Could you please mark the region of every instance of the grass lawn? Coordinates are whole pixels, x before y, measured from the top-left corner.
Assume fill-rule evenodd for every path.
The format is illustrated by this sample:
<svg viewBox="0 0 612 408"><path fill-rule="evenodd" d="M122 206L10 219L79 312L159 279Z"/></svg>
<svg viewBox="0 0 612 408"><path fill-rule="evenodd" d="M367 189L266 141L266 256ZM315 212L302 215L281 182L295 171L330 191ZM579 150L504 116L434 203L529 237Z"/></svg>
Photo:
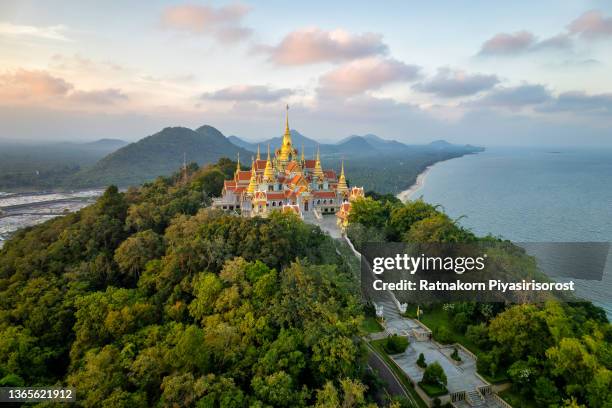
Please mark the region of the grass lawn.
<svg viewBox="0 0 612 408"><path fill-rule="evenodd" d="M432 398L441 396L447 394L448 392L447 388L441 385L423 384L425 383L420 382L419 385L427 394L428 396L432 397Z"/></svg>
<svg viewBox="0 0 612 408"><path fill-rule="evenodd" d="M434 307L436 308L425 310L421 315L420 321L432 330L435 338L435 334L438 327L445 327L451 333L452 343L460 343L473 353L477 355L482 352L477 345L471 341L462 333L454 331L451 325L450 319L446 311L445 311L440 307ZM416 306L412 306L407 310L406 314L412 317L416 315Z"/></svg>
<svg viewBox="0 0 612 408"><path fill-rule="evenodd" d="M514 407L533 408L537 408L536 404L533 400L529 400L525 399L511 388L501 392L499 394L500 397Z"/></svg>
<svg viewBox="0 0 612 408"><path fill-rule="evenodd" d="M383 331L383 328L376 318L372 317L366 317L363 321L361 325L362 330L363 330L367 333L375 333Z"/></svg>
<svg viewBox="0 0 612 408"><path fill-rule="evenodd" d="M420 397L415 390L413 386L411 381L407 378L405 373L398 367L386 353L383 348L386 339L382 339L369 342L369 343L378 353L380 357L384 359L387 364L391 369L400 381L404 386L408 392L417 403L420 408L426 408L427 406Z"/></svg>

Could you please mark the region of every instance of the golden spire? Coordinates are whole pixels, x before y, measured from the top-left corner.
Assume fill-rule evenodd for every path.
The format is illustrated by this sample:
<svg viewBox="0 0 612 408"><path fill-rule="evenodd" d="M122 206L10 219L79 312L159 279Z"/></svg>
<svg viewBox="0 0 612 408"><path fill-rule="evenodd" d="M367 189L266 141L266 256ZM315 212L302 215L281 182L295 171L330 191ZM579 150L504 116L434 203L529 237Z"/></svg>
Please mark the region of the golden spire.
<svg viewBox="0 0 612 408"><path fill-rule="evenodd" d="M241 169L240 160L239 151L237 154L237 164L235 174L236 177L238 173Z"/></svg>
<svg viewBox="0 0 612 408"><path fill-rule="evenodd" d="M319 178L319 180L323 180L324 173L323 172L320 159L320 150L319 146L317 146L316 163L315 162L314 176Z"/></svg>
<svg viewBox="0 0 612 408"><path fill-rule="evenodd" d="M264 172L264 181L269 182L273 180L274 178L274 173L270 155L270 145L268 144L267 158L266 162L266 166Z"/></svg>
<svg viewBox="0 0 612 408"><path fill-rule="evenodd" d="M289 105L286 105L286 125L278 158L282 162L287 162L289 158L293 151L292 145L290 127L289 129L288 115Z"/></svg>
<svg viewBox="0 0 612 408"><path fill-rule="evenodd" d="M257 149L257 153L256 160L260 160L261 159L260 156L260 146L258 143Z"/></svg>
<svg viewBox="0 0 612 408"><path fill-rule="evenodd" d="M339 192L343 193L349 190L346 181L344 171L344 162L342 159L341 172L339 178L338 186L337 188Z"/></svg>
<svg viewBox="0 0 612 408"><path fill-rule="evenodd" d="M257 179L255 167L255 162L253 158L252 159L251 177L247 190L247 192L251 194L254 193L257 186Z"/></svg>
<svg viewBox="0 0 612 408"><path fill-rule="evenodd" d="M305 162L304 146L303 142L302 144L301 155L301 160L303 166Z"/></svg>

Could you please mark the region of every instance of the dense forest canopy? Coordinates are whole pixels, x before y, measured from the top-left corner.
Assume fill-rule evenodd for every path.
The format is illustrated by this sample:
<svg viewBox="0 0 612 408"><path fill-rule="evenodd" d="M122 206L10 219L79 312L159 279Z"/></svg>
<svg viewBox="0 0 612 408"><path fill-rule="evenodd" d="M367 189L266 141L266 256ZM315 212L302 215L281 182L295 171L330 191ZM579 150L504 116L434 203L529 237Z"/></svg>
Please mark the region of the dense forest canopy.
<svg viewBox="0 0 612 408"><path fill-rule="evenodd" d="M218 194L222 181L237 165L226 159L201 169L191 165L187 183L177 174L122 193L111 186L95 204L76 213L19 231L0 252L0 386L66 385L76 387L78 399L83 406L222 406L298 406L350 401L353 407L367 404L368 377L364 362L364 349L358 340L362 309L357 297L355 275L336 251L336 244L318 228L304 223L295 216L277 213L266 219L237 217L207 208L211 195Z"/></svg>

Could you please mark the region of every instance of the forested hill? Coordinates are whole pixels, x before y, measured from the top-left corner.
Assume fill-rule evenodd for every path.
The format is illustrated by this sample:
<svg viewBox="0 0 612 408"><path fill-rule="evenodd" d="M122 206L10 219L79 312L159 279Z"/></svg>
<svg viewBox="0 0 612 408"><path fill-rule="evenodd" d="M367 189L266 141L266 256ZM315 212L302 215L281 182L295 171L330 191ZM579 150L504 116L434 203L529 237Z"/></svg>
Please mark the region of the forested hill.
<svg viewBox="0 0 612 408"><path fill-rule="evenodd" d="M196 169L191 165L189 182L177 184L178 176L163 178L123 193L111 186L95 204L77 212L16 233L0 251L0 386L62 385L75 387L79 407L296 407L316 404L364 407L369 400L366 390L376 391L377 383L368 381L359 329L362 312L354 273L337 251L338 243L294 215L277 213L266 219L234 216L207 208L210 195L237 164L223 159L219 165Z"/></svg>
<svg viewBox="0 0 612 408"><path fill-rule="evenodd" d="M195 162L201 165L215 162L222 157L236 158L239 152L247 163L253 153L232 144L222 133L212 126L205 125L195 130L182 127L172 127L166 128L159 132L123 147L103 158L92 167L84 169L65 182L65 185L71 188L99 186L114 184L121 186L138 185L145 181L149 181L158 176L169 175L181 166L185 154L187 162Z"/></svg>

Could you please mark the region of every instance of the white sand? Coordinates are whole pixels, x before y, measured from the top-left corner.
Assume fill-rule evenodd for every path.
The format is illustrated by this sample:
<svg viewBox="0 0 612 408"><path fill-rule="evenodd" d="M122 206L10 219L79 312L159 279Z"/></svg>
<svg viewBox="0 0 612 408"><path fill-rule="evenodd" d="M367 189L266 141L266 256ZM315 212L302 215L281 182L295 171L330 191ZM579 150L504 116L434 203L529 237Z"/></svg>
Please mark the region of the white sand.
<svg viewBox="0 0 612 408"><path fill-rule="evenodd" d="M401 192L397 194L397 198L404 202L408 201L415 193L423 187L427 176L433 166L432 165L425 168L425 170L418 175L415 183L408 189Z"/></svg>

